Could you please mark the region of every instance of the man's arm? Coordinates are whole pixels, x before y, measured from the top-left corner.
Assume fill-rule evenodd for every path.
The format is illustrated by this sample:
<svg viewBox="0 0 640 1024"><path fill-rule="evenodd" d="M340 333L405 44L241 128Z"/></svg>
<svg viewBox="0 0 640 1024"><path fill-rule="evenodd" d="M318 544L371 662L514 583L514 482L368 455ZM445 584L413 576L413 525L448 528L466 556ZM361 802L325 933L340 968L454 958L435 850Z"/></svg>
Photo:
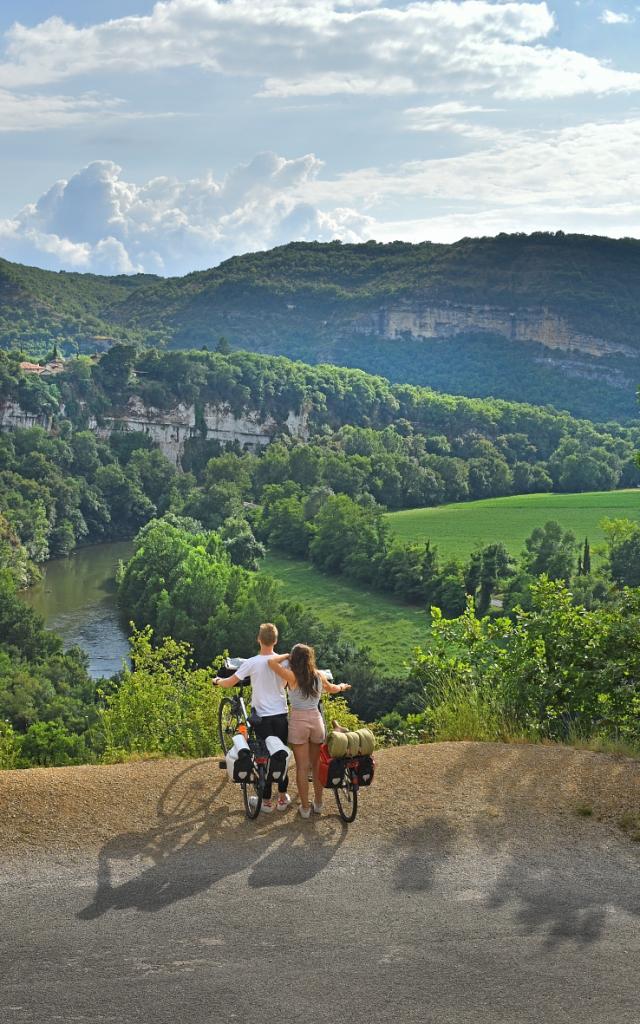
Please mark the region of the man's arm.
<svg viewBox="0 0 640 1024"><path fill-rule="evenodd" d="M212 681L213 686L221 686L227 688L234 686L241 681L240 677L236 674L231 675L233 676L227 677L215 677Z"/></svg>

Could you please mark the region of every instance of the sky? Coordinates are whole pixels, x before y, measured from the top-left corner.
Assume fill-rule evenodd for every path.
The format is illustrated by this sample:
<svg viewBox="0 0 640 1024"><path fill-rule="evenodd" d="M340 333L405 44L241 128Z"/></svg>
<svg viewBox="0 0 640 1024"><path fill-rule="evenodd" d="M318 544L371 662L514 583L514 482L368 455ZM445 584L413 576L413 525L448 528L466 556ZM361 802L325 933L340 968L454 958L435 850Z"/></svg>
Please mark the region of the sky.
<svg viewBox="0 0 640 1024"><path fill-rule="evenodd" d="M548 0L536 3L508 0L206 0L3 0L0 10L0 256L55 270L176 275L213 266L232 255L298 240L449 241L507 231L561 230L640 238L640 0Z"/></svg>

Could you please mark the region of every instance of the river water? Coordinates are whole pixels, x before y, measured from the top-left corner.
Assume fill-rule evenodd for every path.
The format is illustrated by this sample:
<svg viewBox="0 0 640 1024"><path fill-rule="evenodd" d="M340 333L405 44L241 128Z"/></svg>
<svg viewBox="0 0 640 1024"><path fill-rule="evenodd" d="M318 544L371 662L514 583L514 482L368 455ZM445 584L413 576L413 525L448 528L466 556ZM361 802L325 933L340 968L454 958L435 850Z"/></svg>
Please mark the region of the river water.
<svg viewBox="0 0 640 1024"><path fill-rule="evenodd" d="M89 673L94 678L111 675L121 669L128 656L127 634L120 621L116 604L115 585L115 571L119 560L127 560L133 552L133 542L124 541L96 545L80 549L67 558L51 560L43 569L43 580L23 593L25 600L44 617L47 626L62 637L66 646L77 645L84 649L89 659Z"/></svg>

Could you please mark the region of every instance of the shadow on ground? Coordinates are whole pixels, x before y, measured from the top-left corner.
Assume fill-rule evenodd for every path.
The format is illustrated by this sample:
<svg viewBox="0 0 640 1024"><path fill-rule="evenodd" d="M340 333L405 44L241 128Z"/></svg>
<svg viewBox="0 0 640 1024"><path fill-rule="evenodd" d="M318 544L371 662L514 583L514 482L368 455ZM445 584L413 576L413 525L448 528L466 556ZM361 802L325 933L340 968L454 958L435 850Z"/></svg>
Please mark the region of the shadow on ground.
<svg viewBox="0 0 640 1024"><path fill-rule="evenodd" d="M469 891L475 911L510 908L521 934L541 936L548 950L566 942L588 945L602 939L610 916L620 913L640 917L640 887L638 883L640 849L609 825L599 824L596 814L580 817L578 807L609 800L623 767L613 766L606 787L596 792L586 763L583 771L571 763L572 776L567 799L541 800L545 784L541 781L540 768L530 746L504 746L501 758L491 757L490 746L478 750L483 761L469 778L468 752L461 743L458 753L454 749L438 795L450 794L451 803L446 815L419 816L414 828L405 833L403 853L395 868L395 889L414 893L432 890L444 865L450 877L454 871L462 900ZM559 748L558 771L571 752ZM485 866L478 878L477 864ZM473 795L463 788L473 785Z"/></svg>
<svg viewBox="0 0 640 1024"><path fill-rule="evenodd" d="M106 842L99 853L96 891L92 902L78 913L80 920L92 920L111 910L135 909L146 912L156 912L175 902L208 890L227 877L250 870L249 886L256 887L303 884L326 867L344 840L347 828L336 819L326 818L310 822L296 817L292 806L286 813L276 812L268 818L249 823L241 809L233 810L219 804L220 795L229 785L225 779L212 790L203 787L196 763L177 773L158 800L158 825L149 831L124 833Z"/></svg>

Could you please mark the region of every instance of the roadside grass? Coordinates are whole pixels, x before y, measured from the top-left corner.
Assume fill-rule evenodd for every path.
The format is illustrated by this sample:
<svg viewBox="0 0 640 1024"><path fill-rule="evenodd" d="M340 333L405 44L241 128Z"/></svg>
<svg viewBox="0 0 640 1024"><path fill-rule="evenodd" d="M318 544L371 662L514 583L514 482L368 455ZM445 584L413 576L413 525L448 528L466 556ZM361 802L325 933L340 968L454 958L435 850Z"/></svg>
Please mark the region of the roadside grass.
<svg viewBox="0 0 640 1024"><path fill-rule="evenodd" d="M268 573L282 583L284 594L290 599L300 602L326 623L339 625L354 642L370 649L373 658L388 672L397 677L406 675L404 663L410 659L413 649L428 642L429 624L426 610L413 606L409 606L371 590L350 584L340 578L323 574L307 562L269 552L261 565L261 570Z"/></svg>
<svg viewBox="0 0 640 1024"><path fill-rule="evenodd" d="M444 558L467 558L474 548L501 540L512 555L519 555L524 547L524 542L534 528L554 519L564 528L572 531L580 543L588 536L592 548L605 540L599 525L603 517L640 519L640 489L628 490L571 494L532 494L400 511L386 514L385 519L392 532L403 542L430 540Z"/></svg>

